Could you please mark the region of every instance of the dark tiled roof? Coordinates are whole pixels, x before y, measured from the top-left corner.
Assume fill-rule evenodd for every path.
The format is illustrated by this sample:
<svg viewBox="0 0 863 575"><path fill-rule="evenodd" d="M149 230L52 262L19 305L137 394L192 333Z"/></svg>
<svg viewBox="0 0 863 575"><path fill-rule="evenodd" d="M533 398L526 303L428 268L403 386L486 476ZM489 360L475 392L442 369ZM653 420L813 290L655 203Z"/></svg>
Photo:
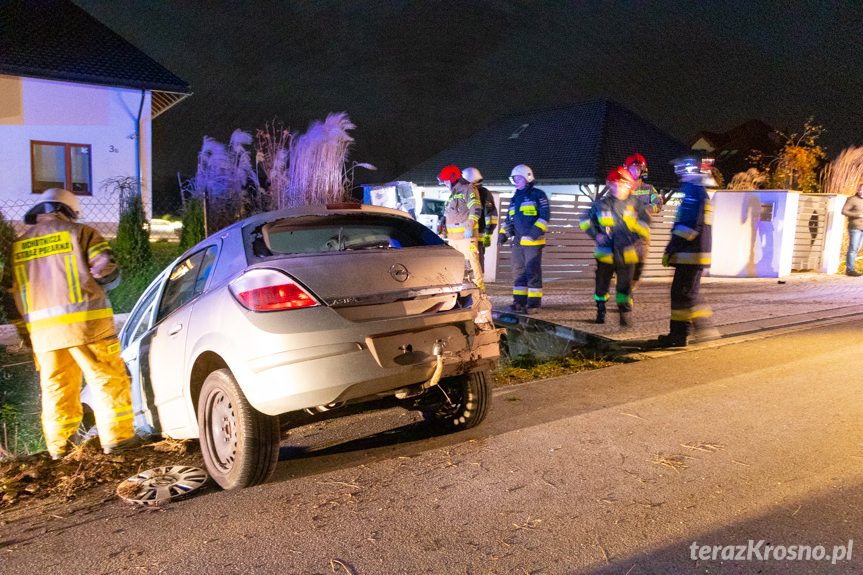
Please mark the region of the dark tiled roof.
<svg viewBox="0 0 863 575"><path fill-rule="evenodd" d="M0 0L0 73L10 75L189 94L189 85L77 6L68 0Z"/></svg>
<svg viewBox="0 0 863 575"><path fill-rule="evenodd" d="M608 172L615 167L623 164L628 154L639 153L645 157L649 171L649 182L658 187L677 187L679 183L669 162L687 150L685 145L614 101L604 99L569 106L510 115L502 118L463 141L423 162L397 178L425 185L435 183L440 169L445 165L454 164L462 168L473 166L480 170L486 183L505 183L514 165L524 163L532 168L539 183L604 183ZM517 137L510 137L520 131Z"/></svg>
<svg viewBox="0 0 863 575"><path fill-rule="evenodd" d="M756 152L760 152L765 158L772 158L778 154L784 143L782 136L772 127L760 120L753 119L722 133L700 131L693 139L694 144L699 138L703 138L714 148L710 152L715 159L716 166L728 182L737 173L745 171L753 165L749 158Z"/></svg>

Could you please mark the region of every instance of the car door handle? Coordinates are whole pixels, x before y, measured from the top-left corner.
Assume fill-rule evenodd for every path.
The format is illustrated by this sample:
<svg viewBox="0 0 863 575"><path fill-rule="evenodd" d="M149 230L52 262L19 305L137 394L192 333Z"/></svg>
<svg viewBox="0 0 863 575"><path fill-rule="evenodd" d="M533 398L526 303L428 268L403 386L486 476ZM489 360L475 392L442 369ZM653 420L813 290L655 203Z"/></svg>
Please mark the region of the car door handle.
<svg viewBox="0 0 863 575"><path fill-rule="evenodd" d="M170 336L174 335L178 333L182 330L182 324L175 324L175 325L171 327L168 333L169 337Z"/></svg>

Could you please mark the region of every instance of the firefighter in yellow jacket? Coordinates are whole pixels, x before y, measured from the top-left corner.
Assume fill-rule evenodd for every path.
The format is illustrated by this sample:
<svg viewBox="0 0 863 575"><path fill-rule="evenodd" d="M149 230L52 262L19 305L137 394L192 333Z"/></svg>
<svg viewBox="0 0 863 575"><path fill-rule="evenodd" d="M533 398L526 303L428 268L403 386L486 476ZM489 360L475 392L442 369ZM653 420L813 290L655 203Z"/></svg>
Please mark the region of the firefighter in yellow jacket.
<svg viewBox="0 0 863 575"><path fill-rule="evenodd" d="M79 399L82 373L93 391L93 407L103 451L110 454L139 444L134 432L130 381L120 354L120 344L115 333L112 307L105 291L118 283L119 272L108 244L95 229L75 222L79 215L79 201L70 191L55 188L45 191L25 216L25 223L32 226L14 243L10 260L15 302L29 336L40 375L42 394L42 424L48 450L53 459L58 459L66 454L82 419L82 407Z"/></svg>

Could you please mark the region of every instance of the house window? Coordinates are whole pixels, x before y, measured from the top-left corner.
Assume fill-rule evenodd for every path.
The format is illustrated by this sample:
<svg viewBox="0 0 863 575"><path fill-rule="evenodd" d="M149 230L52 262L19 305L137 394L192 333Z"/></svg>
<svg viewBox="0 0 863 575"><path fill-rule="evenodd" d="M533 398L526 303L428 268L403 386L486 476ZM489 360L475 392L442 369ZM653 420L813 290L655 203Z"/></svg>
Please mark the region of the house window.
<svg viewBox="0 0 863 575"><path fill-rule="evenodd" d="M61 188L69 190L78 195L92 195L91 145L35 141L31 141L31 159L32 193L41 193L50 188Z"/></svg>

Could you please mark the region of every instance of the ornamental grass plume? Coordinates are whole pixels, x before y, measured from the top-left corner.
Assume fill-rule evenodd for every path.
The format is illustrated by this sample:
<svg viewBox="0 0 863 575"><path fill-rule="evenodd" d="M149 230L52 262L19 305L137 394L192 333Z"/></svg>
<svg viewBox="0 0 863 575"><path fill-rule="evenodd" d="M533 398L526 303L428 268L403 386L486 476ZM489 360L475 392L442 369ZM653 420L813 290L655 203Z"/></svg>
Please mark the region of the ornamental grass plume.
<svg viewBox="0 0 863 575"><path fill-rule="evenodd" d="M831 163L823 171L821 177L822 184L821 188L824 193L848 196L855 193L859 184L863 183L863 147L851 148L846 149Z"/></svg>
<svg viewBox="0 0 863 575"><path fill-rule="evenodd" d="M858 187L863 181L863 147L851 148L846 149L830 164L821 173L821 188L824 193L849 196L855 193ZM848 230L846 225L843 234L843 239L840 253L847 253L849 238ZM840 265L839 272L846 272L844 260Z"/></svg>
<svg viewBox="0 0 863 575"><path fill-rule="evenodd" d="M288 183L285 195L279 203L283 208L343 201L349 196L349 180L344 170L350 145L354 139L346 132L355 128L346 113L329 114L325 121L312 123L306 133L295 139L290 147L290 159L288 171Z"/></svg>
<svg viewBox="0 0 863 575"><path fill-rule="evenodd" d="M740 172L734 175L731 181L727 187L728 190L754 190L762 188L767 180L767 175L761 172L756 168L752 167L745 172Z"/></svg>
<svg viewBox="0 0 863 575"><path fill-rule="evenodd" d="M249 211L246 200L247 189L260 189L258 179L248 148L252 142L252 135L237 129L233 133L227 146L208 136L204 137L202 148L198 158L198 167L195 179L195 193L202 197L206 203L207 224L210 231L219 229L247 216Z"/></svg>

